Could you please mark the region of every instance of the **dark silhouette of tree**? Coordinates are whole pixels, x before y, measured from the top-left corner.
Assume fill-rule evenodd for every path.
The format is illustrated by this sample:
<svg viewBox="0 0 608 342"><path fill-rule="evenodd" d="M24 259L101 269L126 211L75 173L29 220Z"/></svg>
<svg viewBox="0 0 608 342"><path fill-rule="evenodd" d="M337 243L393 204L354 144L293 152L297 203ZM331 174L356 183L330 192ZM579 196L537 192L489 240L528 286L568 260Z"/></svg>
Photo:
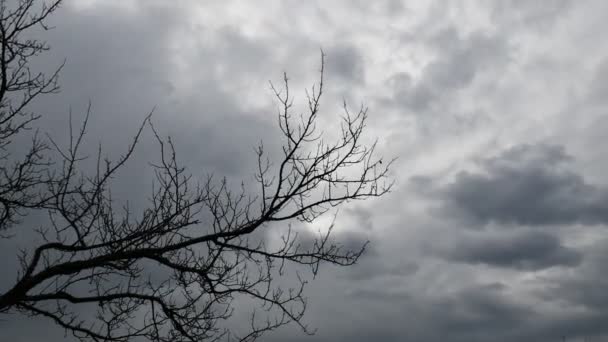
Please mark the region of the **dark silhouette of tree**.
<svg viewBox="0 0 608 342"><path fill-rule="evenodd" d="M122 156L114 161L102 157L101 149L96 155L96 172L84 172L82 148L88 117L80 128L73 130L70 118L70 140L66 148L43 134L34 134L30 148L23 155L15 152L15 139L34 127L39 116L28 111L28 105L40 95L57 92L58 69L49 76L31 71L29 60L47 50L46 44L24 36L31 28L44 26L45 19L59 8L61 0L43 3L32 0L18 0L10 4L0 0L1 77L0 97L0 231L3 243L9 243L12 234L28 227L19 225L24 217L43 212L47 218L37 231L45 243L25 249L19 256L20 270L15 281L0 297L0 313L46 317L78 339L100 341L186 341L229 340L252 341L266 332L288 323L298 324L307 334L312 332L301 322L307 303L302 293L306 282L301 265L308 267L314 277L321 262L344 266L355 264L366 246L352 251L333 241L331 230L313 237L301 237L290 227L293 222L313 222L321 215L349 201L381 196L389 191L391 183L386 181L389 162L383 163L375 157L374 145L364 146L361 141L367 116L365 107L351 114L345 105L338 140L329 143L316 127L323 88L323 57L319 81L307 94L307 112L294 115L288 79L285 75L281 89L271 86L279 105L278 122L283 141L281 158L273 163L261 145L257 147L256 191L234 190L226 180L215 181L211 176L199 182L178 161L172 140L159 135L147 116ZM150 197L141 200L148 205L139 213L117 205L111 194L111 181L134 153L142 132L148 128L153 132L159 147L160 163L150 165L156 173ZM258 311L251 312L249 331L238 335L224 325L234 313L235 303L245 301ZM255 233L271 226L284 225L280 246L272 245ZM297 271L297 285L285 285L284 276L288 269Z"/></svg>

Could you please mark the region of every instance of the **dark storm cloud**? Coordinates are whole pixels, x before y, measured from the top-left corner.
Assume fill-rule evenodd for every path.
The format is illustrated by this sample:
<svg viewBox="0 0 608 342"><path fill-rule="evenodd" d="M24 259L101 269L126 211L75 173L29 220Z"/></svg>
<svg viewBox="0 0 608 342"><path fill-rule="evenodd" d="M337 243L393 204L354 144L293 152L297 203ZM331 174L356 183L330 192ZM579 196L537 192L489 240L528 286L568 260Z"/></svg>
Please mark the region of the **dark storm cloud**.
<svg viewBox="0 0 608 342"><path fill-rule="evenodd" d="M539 270L556 266L577 266L581 261L582 257L580 253L562 245L558 238L547 233L530 231L525 233L518 233L512 236L473 237L453 244L447 250L441 251L440 255L448 261L462 262L472 264L484 264L490 266L527 270Z"/></svg>
<svg viewBox="0 0 608 342"><path fill-rule="evenodd" d="M531 225L570 224L578 223L589 224L608 223L608 190L601 186L590 184L580 175L566 168L566 163L569 159L561 146L541 145L522 145L510 148L495 156L479 161L482 172L463 171L457 174L453 182L438 191L450 213L453 209L482 224L493 222L508 224Z"/></svg>

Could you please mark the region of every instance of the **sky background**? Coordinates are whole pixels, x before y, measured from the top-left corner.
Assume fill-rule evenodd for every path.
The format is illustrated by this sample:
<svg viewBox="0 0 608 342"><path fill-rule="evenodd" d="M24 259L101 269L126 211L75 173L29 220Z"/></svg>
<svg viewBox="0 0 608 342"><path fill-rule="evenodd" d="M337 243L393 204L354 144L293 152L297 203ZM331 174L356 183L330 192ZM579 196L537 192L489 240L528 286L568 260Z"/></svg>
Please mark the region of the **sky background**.
<svg viewBox="0 0 608 342"><path fill-rule="evenodd" d="M326 93L322 103L322 125L329 136L339 120L343 98L355 109L362 104L369 107L368 140L378 139L379 152L387 159L398 157L391 173L397 184L388 196L343 207L337 221L338 236L348 243L370 240L371 246L358 265L348 268L323 267L320 276L308 286L309 308L304 321L318 330L314 337L305 336L293 326L265 336L264 341L560 341L601 341L608 337L608 161L606 142L608 123L608 46L606 42L608 1L404 1L390 0L312 1L68 0L49 21L56 29L43 33L53 50L36 61L36 67L48 71L67 59L60 81L62 92L36 102L33 109L44 115L40 125L55 136L64 137L70 107L78 120L91 100L93 111L88 141L118 155L147 113L155 107L154 122L162 133L174 136L179 155L196 175L214 174L251 182L256 167L253 146L262 139L270 148L280 146L275 104L267 81L280 82L283 70L288 73L296 100L304 101L304 89L317 80L321 47L326 54ZM135 198L149 189L151 171L137 166L158 156L149 133L132 164L125 171L116 195ZM22 319L0 325L8 341L62 340L62 332L46 322ZM322 218L317 224L321 228L330 219Z"/></svg>

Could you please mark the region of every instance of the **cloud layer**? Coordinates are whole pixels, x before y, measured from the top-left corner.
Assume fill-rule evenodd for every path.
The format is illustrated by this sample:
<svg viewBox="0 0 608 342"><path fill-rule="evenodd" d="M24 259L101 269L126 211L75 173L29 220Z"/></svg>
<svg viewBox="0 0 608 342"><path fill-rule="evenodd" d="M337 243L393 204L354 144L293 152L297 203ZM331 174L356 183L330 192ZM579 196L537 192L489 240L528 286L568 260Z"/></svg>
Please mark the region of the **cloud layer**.
<svg viewBox="0 0 608 342"><path fill-rule="evenodd" d="M528 225L553 225L581 223L586 224L605 224L608 220L608 189L590 184L580 175L569 170L564 170L563 164L570 158L560 146L537 145L539 146L519 145L502 152L497 156L484 159L480 164L482 170L478 172L459 171L456 175L454 181L441 190L439 196L446 200L447 204L482 224L493 222L501 224Z"/></svg>
<svg viewBox="0 0 608 342"><path fill-rule="evenodd" d="M370 239L370 249L358 265L345 269L326 267L308 289L310 306L306 322L319 329L314 337L305 337L293 326L268 335L268 341L513 341L600 340L608 338L608 303L606 273L608 249L608 150L604 143L608 120L608 46L605 42L607 2L600 1L502 1L268 1L263 3L141 0L69 0L51 22L56 29L42 33L54 50L36 62L40 70L50 70L66 58L61 94L47 97L32 108L43 115L43 129L60 138L64 136L70 106L77 121L91 100L94 115L89 133L91 149L101 142L110 155L119 155L142 118L155 107L154 119L159 130L174 137L179 155L196 177L210 173L249 183L256 168L252 147L262 139L269 150L279 151L275 111L267 81L280 82L283 70L289 73L298 106L304 104L304 89L318 77L319 47L327 53L326 96L322 105L324 130L329 137L338 123L343 99L356 108L362 103L370 108L368 139L378 138L378 149L386 158L399 157L393 175L398 185L393 193L377 201L354 203L341 211L336 222L337 238L354 247ZM134 161L117 182L117 196L137 200L150 186L146 163L157 155L149 135ZM10 341L63 340L62 332L45 321L12 318L0 324L3 335ZM25 235L0 252L4 270L9 270L15 248L31 243Z"/></svg>

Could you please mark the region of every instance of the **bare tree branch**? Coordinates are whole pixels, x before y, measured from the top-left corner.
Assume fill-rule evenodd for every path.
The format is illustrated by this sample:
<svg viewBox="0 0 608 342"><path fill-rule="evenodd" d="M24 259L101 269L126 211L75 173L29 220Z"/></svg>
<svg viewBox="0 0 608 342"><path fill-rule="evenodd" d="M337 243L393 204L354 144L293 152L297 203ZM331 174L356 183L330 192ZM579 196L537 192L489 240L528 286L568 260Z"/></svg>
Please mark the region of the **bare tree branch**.
<svg viewBox="0 0 608 342"><path fill-rule="evenodd" d="M85 173L83 149L90 109L79 129L74 129L70 114L68 145L64 147L50 136L35 134L30 148L22 157L9 152L13 139L33 125L39 116L26 111L33 98L58 91L57 79L61 66L48 76L30 71L28 60L48 49L45 43L22 38L22 33L36 25L45 29L44 20L59 7L61 0L41 4L38 10L36 0L20 0L11 8L0 0L1 77L0 92L0 228L6 242L13 230L20 229L19 218L36 211L46 213L48 219L38 232L45 242L20 254L21 271L12 287L0 295L0 313L47 317L79 340L106 341L131 341L138 338L154 341L254 341L265 333L289 323L298 324L305 333L314 333L302 321L307 305L304 290L307 281L301 266L307 267L314 278L322 262L346 267L354 264L363 253L365 244L356 250L346 249L333 240L333 223L326 232L305 240L291 227L294 222L310 223L329 211L348 202L382 196L391 190L392 183L387 179L391 161L383 163L375 154L375 144L365 145L362 137L366 126L367 108L362 107L353 114L345 103L337 138L333 140L318 129L324 83L325 56L322 52L319 80L306 94L306 112L296 115L286 73L281 90L271 83L271 88L279 105L278 124L283 140L282 154L276 162L266 153L261 143L256 149L255 193L233 189L225 179L217 181L209 176L201 182L180 163L172 140L161 136L146 116L123 155L115 160L103 158L101 148L97 152L95 173ZM134 213L128 206L118 207L112 196L112 180L133 155L145 129L151 129L158 147L159 161L150 165L156 177L145 209ZM235 312L235 303L244 298L256 303L250 317L249 331L238 335L225 325ZM271 226L282 227L281 243L275 247L259 236ZM295 285L285 287L277 280L284 278L287 269L292 269L297 277Z"/></svg>

